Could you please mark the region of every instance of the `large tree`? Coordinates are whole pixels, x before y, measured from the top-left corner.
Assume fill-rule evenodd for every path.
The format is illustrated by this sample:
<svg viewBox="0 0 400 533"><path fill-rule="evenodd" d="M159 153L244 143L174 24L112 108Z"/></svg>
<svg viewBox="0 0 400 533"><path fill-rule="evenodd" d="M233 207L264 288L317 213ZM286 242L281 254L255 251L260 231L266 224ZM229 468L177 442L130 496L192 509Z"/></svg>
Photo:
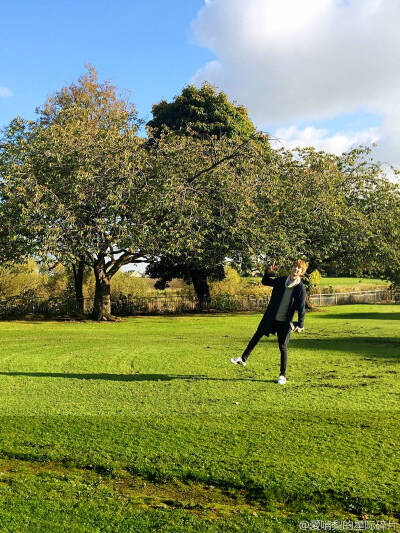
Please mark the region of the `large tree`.
<svg viewBox="0 0 400 533"><path fill-rule="evenodd" d="M159 277L158 287L162 288L174 277L179 277L192 282L199 302L206 304L209 299L209 291L207 279L222 279L225 275L223 267L228 257L238 263L254 255L254 250L261 248L263 237L263 224L258 218L259 209L255 201L259 184L260 159L259 154L260 146L269 148L268 141L260 138L243 140L239 138L203 139L196 139L190 136L181 136L178 151L169 161L166 157L161 158L169 168L165 167L165 175L175 176L180 208L165 214L165 219L168 229L165 234L165 240L171 242L169 246L162 245L158 254L149 257L150 261L147 271L152 277Z"/></svg>
<svg viewBox="0 0 400 533"><path fill-rule="evenodd" d="M388 177L381 164L373 160L370 148L357 148L341 156L338 165L339 170L343 178L343 194L347 206L351 213L351 231L347 231L347 239L343 248L344 263L350 264L349 273L377 275L389 280L398 285L400 281L400 185L396 176L398 172L394 169L394 176ZM335 269L339 267L334 262Z"/></svg>
<svg viewBox="0 0 400 533"><path fill-rule="evenodd" d="M261 141L264 147L269 145L266 138L258 134L248 117L246 108L231 103L224 92L219 92L209 84L204 84L200 89L190 84L171 102L163 101L153 106L153 119L148 123L149 141L147 145L151 152L156 140L164 134L169 137L171 131L179 136L188 138L187 143L194 147L194 151L190 152L191 164L197 166L202 159L202 164L211 170L202 174L200 180L193 181L191 172L186 172L184 166L179 168L183 160L175 158L175 168L168 170L180 175L180 187L184 192L190 208L185 220L172 224L170 239L174 240L173 232L185 233L187 238L179 240L180 248L175 245L175 253L167 252L157 254L151 258L147 271L150 276L160 278L156 287L163 288L175 276L192 282L199 301L203 302L209 299L208 279L222 279L224 275L224 264L227 257L236 259L249 255L255 233L249 234L250 226L249 221L254 212L251 208L254 194L254 172L250 171L251 162L249 157L255 150L255 144ZM219 165L214 164L219 160L224 163Z"/></svg>
<svg viewBox="0 0 400 533"><path fill-rule="evenodd" d="M138 122L135 109L126 97L118 95L115 87L108 82L100 83L95 70L90 66L88 72L75 83L59 91L37 110L37 120L28 122L18 119L12 122L6 133L6 152L9 156L3 168L5 180L17 195L19 201L27 205L42 236L41 247L43 255L55 257L63 263L69 262L79 268L83 263L93 268L96 280L94 315L97 319L111 319L110 282L114 274L125 264L141 259L145 243L149 242L149 225L152 221L158 192L157 186L144 170L146 158L142 140L137 136Z"/></svg>
<svg viewBox="0 0 400 533"><path fill-rule="evenodd" d="M371 160L369 148L356 148L339 156L310 148L276 152L275 163L268 167L268 172L276 172L278 178L275 182L274 209L267 206L268 215L276 214L274 224L280 239L267 243L266 256L287 265L297 256L309 260L309 272L329 266L334 266L337 272L383 275L391 268L398 271L399 257L399 188L397 184L389 180L378 163Z"/></svg>

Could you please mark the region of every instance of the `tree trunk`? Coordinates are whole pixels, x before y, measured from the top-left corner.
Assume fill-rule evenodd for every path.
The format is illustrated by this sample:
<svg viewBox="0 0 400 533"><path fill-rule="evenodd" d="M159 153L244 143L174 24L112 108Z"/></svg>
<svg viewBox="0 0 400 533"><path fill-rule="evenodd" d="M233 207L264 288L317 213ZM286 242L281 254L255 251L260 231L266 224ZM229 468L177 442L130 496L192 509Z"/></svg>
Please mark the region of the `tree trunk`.
<svg viewBox="0 0 400 533"><path fill-rule="evenodd" d="M197 270L191 270L190 274L192 281L196 294L198 300L199 308L202 309L207 309L209 305L210 301L210 294L208 285L207 281L207 277L203 271Z"/></svg>
<svg viewBox="0 0 400 533"><path fill-rule="evenodd" d="M316 307L311 303L310 296L310 295L307 291L306 296L305 305L306 311L315 311L316 309Z"/></svg>
<svg viewBox="0 0 400 533"><path fill-rule="evenodd" d="M115 321L116 319L111 313L110 279L108 278L103 269L95 265L94 270L96 284L95 287L95 294L93 311L92 316L93 319L99 321Z"/></svg>
<svg viewBox="0 0 400 533"><path fill-rule="evenodd" d="M72 267L74 279L74 285L76 301L78 311L82 313L84 312L84 308L83 285L83 280L85 265L84 261L80 260L77 265L73 264Z"/></svg>

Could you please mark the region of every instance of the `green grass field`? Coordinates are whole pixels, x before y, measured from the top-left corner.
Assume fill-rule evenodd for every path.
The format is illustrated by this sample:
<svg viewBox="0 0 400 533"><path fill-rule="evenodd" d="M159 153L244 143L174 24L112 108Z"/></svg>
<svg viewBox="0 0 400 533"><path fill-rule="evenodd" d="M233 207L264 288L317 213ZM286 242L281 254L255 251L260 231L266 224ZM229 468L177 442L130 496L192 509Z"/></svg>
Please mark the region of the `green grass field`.
<svg viewBox="0 0 400 533"><path fill-rule="evenodd" d="M387 281L378 279L361 278L331 277L322 277L318 285L314 289L314 293L323 293L327 290L333 288L335 292L353 292L375 290L381 290L386 288L391 284ZM255 281L261 282L262 277L255 277L253 278L242 278L242 280L247 285Z"/></svg>
<svg viewBox="0 0 400 533"><path fill-rule="evenodd" d="M299 532L299 520L400 519L400 459L399 450L400 420L400 306L390 305L357 305L334 307L307 315L305 334L293 335L289 346L288 381L285 387L275 384L280 365L276 337L261 340L244 368L231 365L228 358L240 354L258 324L261 314L199 315L176 317L135 317L116 323L69 322L0 322L0 532L204 532Z"/></svg>

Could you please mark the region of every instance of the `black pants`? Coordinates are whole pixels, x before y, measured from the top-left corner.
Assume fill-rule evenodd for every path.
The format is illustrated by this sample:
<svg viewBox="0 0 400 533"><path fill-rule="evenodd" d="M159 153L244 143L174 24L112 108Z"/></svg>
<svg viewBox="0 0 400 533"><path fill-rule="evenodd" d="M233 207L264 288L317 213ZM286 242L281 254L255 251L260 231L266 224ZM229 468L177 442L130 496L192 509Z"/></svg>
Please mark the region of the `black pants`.
<svg viewBox="0 0 400 533"><path fill-rule="evenodd" d="M287 358L287 345L289 341L290 333L290 329L288 334L286 323L284 322L274 320L274 327L277 332L277 337L281 356L280 375L286 376ZM248 345L244 351L242 355L242 360L246 361L251 352L265 333L257 330L251 339Z"/></svg>

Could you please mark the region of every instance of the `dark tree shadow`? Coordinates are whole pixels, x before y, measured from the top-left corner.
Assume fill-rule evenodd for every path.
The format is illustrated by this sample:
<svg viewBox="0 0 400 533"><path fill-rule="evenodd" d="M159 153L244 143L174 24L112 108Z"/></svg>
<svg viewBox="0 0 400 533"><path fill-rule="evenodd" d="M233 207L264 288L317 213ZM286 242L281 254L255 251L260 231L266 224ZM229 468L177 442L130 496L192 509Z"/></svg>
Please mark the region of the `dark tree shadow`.
<svg viewBox="0 0 400 533"><path fill-rule="evenodd" d="M321 338L296 338L292 345L294 347L306 350L331 351L339 351L370 359L389 359L400 360L400 343L399 339L387 337L359 337L354 337Z"/></svg>
<svg viewBox="0 0 400 533"><path fill-rule="evenodd" d="M356 320L361 320L359 321L368 320L400 320L400 312L388 313L372 313L366 312L364 313L361 312L357 313L348 313L334 314L330 315L328 314L324 316L324 319L335 319Z"/></svg>
<svg viewBox="0 0 400 533"><path fill-rule="evenodd" d="M180 375L158 374L114 374L100 373L96 374L82 373L66 373L44 372L25 372L11 371L9 372L0 372L0 376L17 376L53 378L59 378L93 380L119 381L126 382L157 381L170 381L174 380L197 381L226 381L271 383L275 383L277 380L265 380L255 379L251 377L233 378L223 378L211 377L204 375Z"/></svg>

